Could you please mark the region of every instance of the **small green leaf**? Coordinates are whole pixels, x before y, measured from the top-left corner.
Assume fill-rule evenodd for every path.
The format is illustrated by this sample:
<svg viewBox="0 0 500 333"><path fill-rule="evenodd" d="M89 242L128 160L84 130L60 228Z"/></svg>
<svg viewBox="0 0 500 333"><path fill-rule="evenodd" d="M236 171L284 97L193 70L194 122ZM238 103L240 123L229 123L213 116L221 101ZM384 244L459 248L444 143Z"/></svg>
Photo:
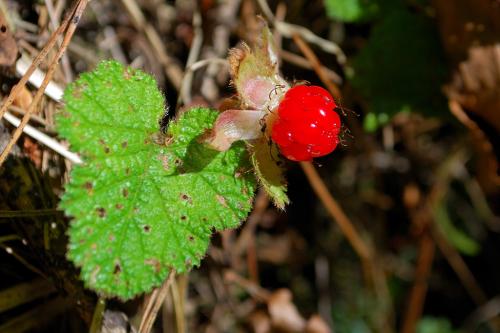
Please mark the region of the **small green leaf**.
<svg viewBox="0 0 500 333"><path fill-rule="evenodd" d="M236 144L227 152L217 152L198 143L197 138L212 125L219 112L210 109L196 108L183 113L170 127L166 136L159 133L158 118L164 113L164 100L152 77L138 70L126 68L115 62L102 62L94 72L84 74L65 91L66 109L57 116L58 132L69 141L73 149L81 153L85 164L75 166L60 205L73 219L69 232L70 240L68 257L81 269L81 275L87 286L106 296L117 296L123 299L129 299L162 283L172 268L182 273L199 264L206 252L212 231L238 226L251 209L255 181L252 173L241 171L251 169L244 143Z"/></svg>
<svg viewBox="0 0 500 333"><path fill-rule="evenodd" d="M453 329L450 321L446 318L440 318L425 316L419 320L416 331L418 333L458 333L458 331Z"/></svg>
<svg viewBox="0 0 500 333"><path fill-rule="evenodd" d="M380 9L379 4L380 0L325 0L325 6L329 17L345 22L359 22L365 21L372 18L378 14Z"/></svg>
<svg viewBox="0 0 500 333"><path fill-rule="evenodd" d="M434 207L433 212L434 217L437 223L443 234L450 243L458 250L462 253L466 255L473 256L478 254L481 248L479 243L462 230L455 226L449 216L446 206L443 204L439 204Z"/></svg>
<svg viewBox="0 0 500 333"><path fill-rule="evenodd" d="M278 164L283 162L279 160L277 147L274 145L270 146L265 139L253 141L249 147L251 154L251 161L255 170L255 173L259 182L272 200L277 208L282 209L289 203L289 199L286 193L287 189L283 168Z"/></svg>

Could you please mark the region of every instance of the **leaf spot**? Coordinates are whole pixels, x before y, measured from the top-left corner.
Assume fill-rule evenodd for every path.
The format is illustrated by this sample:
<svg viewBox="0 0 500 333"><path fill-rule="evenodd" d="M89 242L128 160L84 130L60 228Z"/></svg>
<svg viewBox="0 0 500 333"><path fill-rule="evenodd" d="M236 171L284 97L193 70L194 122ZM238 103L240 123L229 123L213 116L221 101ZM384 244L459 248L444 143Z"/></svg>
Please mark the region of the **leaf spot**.
<svg viewBox="0 0 500 333"><path fill-rule="evenodd" d="M217 201L223 206L226 208L228 208L228 206L225 198L222 196L218 194L216 196Z"/></svg>
<svg viewBox="0 0 500 333"><path fill-rule="evenodd" d="M118 275L116 274L120 274L122 270L121 267L120 263L118 262L116 262L114 267L113 274Z"/></svg>
<svg viewBox="0 0 500 333"><path fill-rule="evenodd" d="M92 194L93 186L92 182L86 181L88 182L83 183L85 184L83 185L86 190L87 190L88 194Z"/></svg>
<svg viewBox="0 0 500 333"><path fill-rule="evenodd" d="M100 207L96 209L96 211L99 217L104 218L106 215L106 210L104 208Z"/></svg>
<svg viewBox="0 0 500 333"><path fill-rule="evenodd" d="M122 209L124 207L123 204L119 203L118 203L114 206L118 209Z"/></svg>
<svg viewBox="0 0 500 333"><path fill-rule="evenodd" d="M188 218L184 215L182 215L181 217L181 221L182 219L183 221L187 219Z"/></svg>
<svg viewBox="0 0 500 333"><path fill-rule="evenodd" d="M144 232L149 233L151 230L151 226L149 225L144 225L143 228Z"/></svg>
<svg viewBox="0 0 500 333"><path fill-rule="evenodd" d="M125 141L121 143L122 148L126 148L128 146L128 142L126 141Z"/></svg>
<svg viewBox="0 0 500 333"><path fill-rule="evenodd" d="M191 197L185 193L181 193L180 196L181 200L182 200L190 204L194 203L193 202Z"/></svg>
<svg viewBox="0 0 500 333"><path fill-rule="evenodd" d="M146 259L145 262L146 265L152 265L156 273L159 273L161 270L161 265L158 259L152 258L148 259Z"/></svg>
<svg viewBox="0 0 500 333"><path fill-rule="evenodd" d="M127 188L125 188L122 190L122 194L126 199L129 195L129 192Z"/></svg>

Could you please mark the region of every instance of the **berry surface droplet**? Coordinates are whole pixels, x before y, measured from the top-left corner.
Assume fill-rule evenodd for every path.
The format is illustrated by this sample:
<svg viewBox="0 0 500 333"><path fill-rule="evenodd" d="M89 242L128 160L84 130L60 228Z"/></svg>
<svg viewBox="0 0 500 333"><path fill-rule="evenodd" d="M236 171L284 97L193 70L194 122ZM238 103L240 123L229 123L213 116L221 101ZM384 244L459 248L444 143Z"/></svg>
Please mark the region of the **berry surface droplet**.
<svg viewBox="0 0 500 333"><path fill-rule="evenodd" d="M339 141L338 137L341 127L341 121L339 116L335 110L337 106L332 96L324 89L318 86L306 86L302 85L293 87L286 92L277 109L277 118L273 124L271 138L278 146L281 152L286 158L296 161L309 161L316 157L324 156L332 152L336 147Z"/></svg>

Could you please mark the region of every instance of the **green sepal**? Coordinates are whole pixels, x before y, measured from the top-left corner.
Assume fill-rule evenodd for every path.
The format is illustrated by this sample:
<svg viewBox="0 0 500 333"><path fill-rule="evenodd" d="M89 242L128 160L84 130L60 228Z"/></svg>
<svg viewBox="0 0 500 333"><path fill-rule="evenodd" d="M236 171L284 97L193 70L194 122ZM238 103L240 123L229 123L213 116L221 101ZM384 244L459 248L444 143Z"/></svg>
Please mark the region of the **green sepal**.
<svg viewBox="0 0 500 333"><path fill-rule="evenodd" d="M286 193L287 189L287 185L282 164L283 162L279 156L279 152L277 148L274 144L270 144L265 138L259 140L255 140L248 144L249 149L251 156L251 161L255 171L256 176L260 184L269 196L277 208L284 210L285 206L289 203L289 199Z"/></svg>

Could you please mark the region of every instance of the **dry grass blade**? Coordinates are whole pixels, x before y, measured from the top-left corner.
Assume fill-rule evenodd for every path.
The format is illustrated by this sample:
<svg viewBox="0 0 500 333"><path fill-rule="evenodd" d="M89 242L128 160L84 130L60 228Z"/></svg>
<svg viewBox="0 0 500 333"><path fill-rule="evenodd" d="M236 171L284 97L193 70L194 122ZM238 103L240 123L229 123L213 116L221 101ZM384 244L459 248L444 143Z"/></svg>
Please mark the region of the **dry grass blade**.
<svg viewBox="0 0 500 333"><path fill-rule="evenodd" d="M332 94L335 99L338 100L340 99L341 95L340 91L336 84L331 80L329 76L324 70L323 66L316 55L298 33L293 33L292 37L294 41L304 55L309 61L320 79L325 85Z"/></svg>
<svg viewBox="0 0 500 333"><path fill-rule="evenodd" d="M487 302L487 297L463 259L455 248L451 246L442 234L437 228L433 228L432 233L434 239L438 247L446 258L448 262L455 272L471 297L477 305L481 305Z"/></svg>
<svg viewBox="0 0 500 333"><path fill-rule="evenodd" d="M152 47L155 55L164 68L165 73L168 78L174 87L178 90L180 89L184 74L182 70L167 53L166 49L158 33L152 25L148 23L141 10L135 0L122 0L123 5L130 15L136 30L143 31Z"/></svg>
<svg viewBox="0 0 500 333"><path fill-rule="evenodd" d="M139 326L138 333L148 333L150 332L158 313L165 299L168 294L169 289L175 277L175 271L171 270L168 277L165 281L160 288L155 288L146 302L146 306Z"/></svg>
<svg viewBox="0 0 500 333"><path fill-rule="evenodd" d="M78 23L89 0L80 0L77 5L73 13L67 17L63 25L66 24L67 28L65 35L60 48L52 60L41 86L38 90L34 98L22 120L19 126L15 131L11 139L4 150L0 155L0 165L2 165L12 148L19 138L28 122L31 115L35 110L43 95L45 90L51 79L60 59L64 53L76 29ZM10 96L5 104L4 104L0 113L3 117L4 107L5 111L9 105ZM30 75L25 79L27 80L31 74L33 70L26 72ZM14 90L18 90L19 83ZM54 35L54 41L58 35Z"/></svg>
<svg viewBox="0 0 500 333"><path fill-rule="evenodd" d="M0 109L0 117L1 119L8 108L12 104L24 87L35 70L53 47L56 42L58 37L66 30L70 21L74 14L76 9L79 5L79 1L76 1L63 22L56 31L53 32L47 43L37 56L33 60L32 64L20 80L12 90Z"/></svg>

